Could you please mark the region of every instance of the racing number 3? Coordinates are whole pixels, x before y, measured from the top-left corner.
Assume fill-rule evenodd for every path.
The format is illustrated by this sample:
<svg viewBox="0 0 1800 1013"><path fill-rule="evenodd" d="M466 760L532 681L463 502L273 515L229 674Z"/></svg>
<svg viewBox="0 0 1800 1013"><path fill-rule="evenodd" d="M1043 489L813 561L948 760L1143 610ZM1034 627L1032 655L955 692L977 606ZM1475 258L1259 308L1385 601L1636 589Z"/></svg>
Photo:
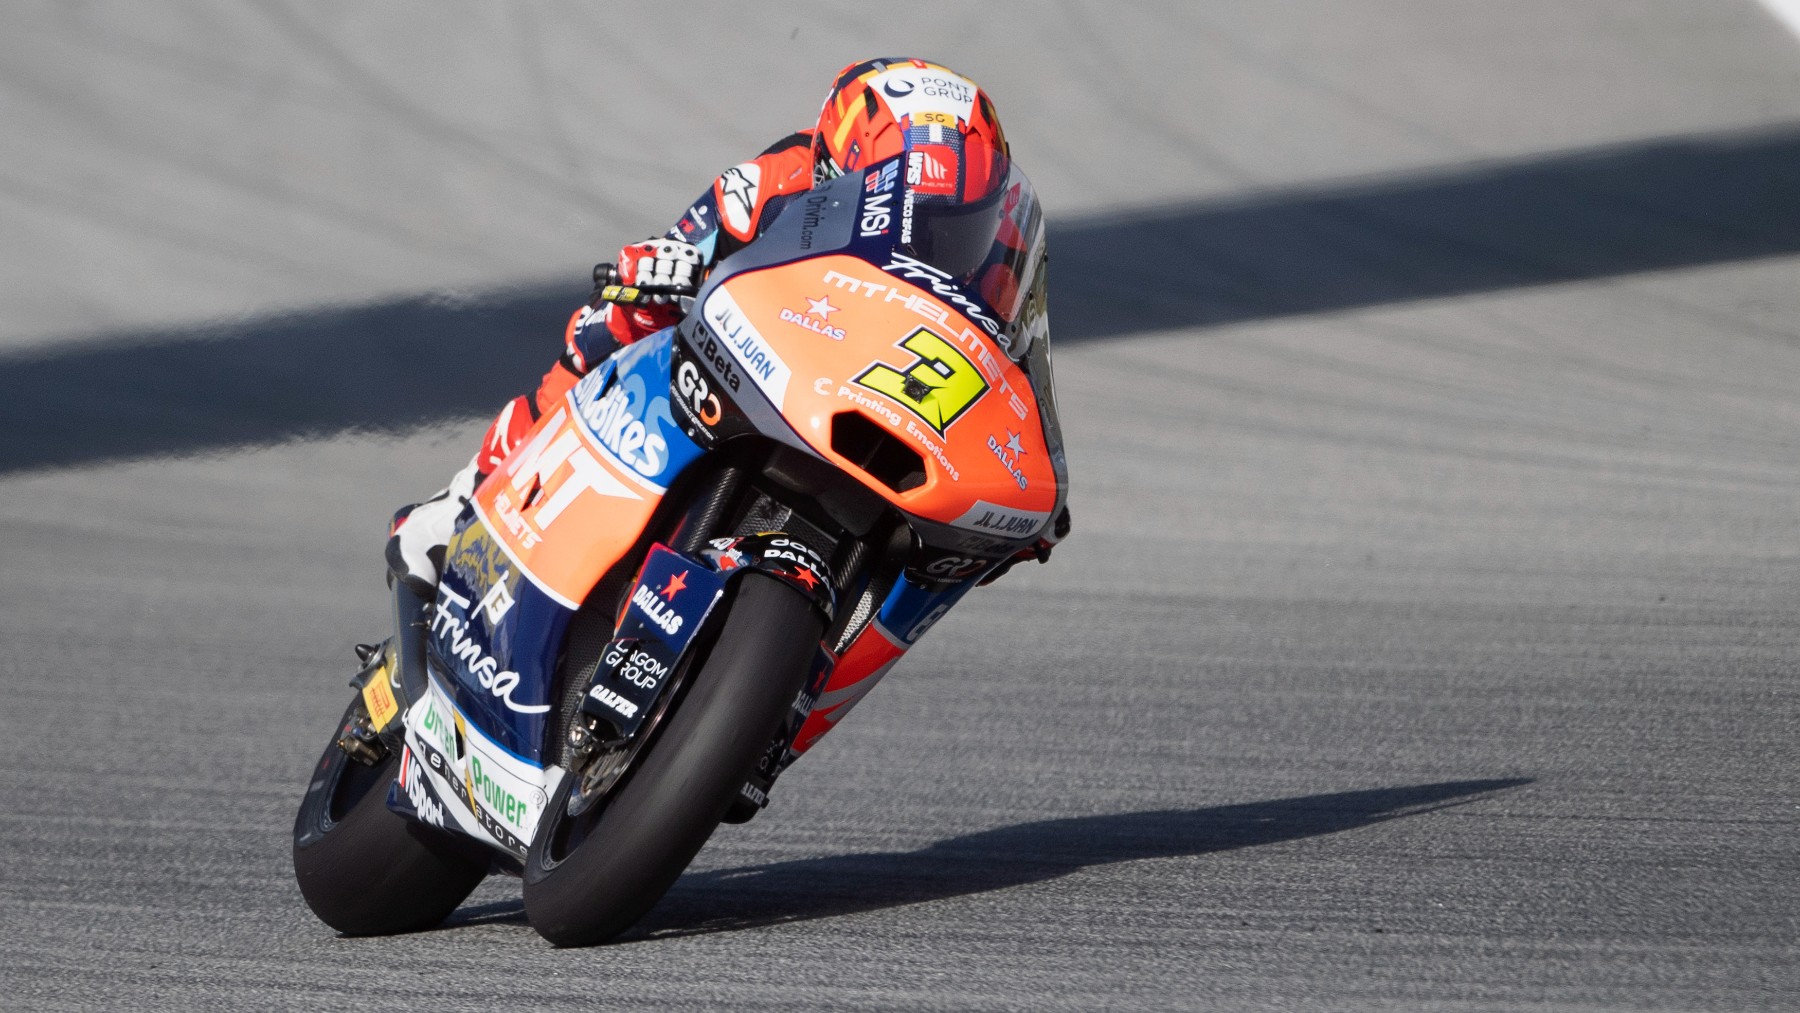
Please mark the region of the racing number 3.
<svg viewBox="0 0 1800 1013"><path fill-rule="evenodd" d="M855 379L858 384L888 396L915 413L940 434L988 390L989 386L973 363L945 339L922 326L898 344L918 359L903 372L881 363L876 363Z"/></svg>

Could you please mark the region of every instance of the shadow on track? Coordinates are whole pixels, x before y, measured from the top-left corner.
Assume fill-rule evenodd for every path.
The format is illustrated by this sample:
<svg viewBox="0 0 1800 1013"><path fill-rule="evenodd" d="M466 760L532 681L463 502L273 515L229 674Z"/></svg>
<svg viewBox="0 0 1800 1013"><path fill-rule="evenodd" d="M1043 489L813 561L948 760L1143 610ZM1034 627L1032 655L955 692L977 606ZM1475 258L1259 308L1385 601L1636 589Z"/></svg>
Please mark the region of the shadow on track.
<svg viewBox="0 0 1800 1013"><path fill-rule="evenodd" d="M1326 794L1235 805L1070 818L1017 824L945 840L915 851L851 854L684 875L664 898L622 941L643 941L738 930L873 911L1044 882L1094 866L1145 859L1195 856L1334 833L1477 801L1479 796L1529 783L1529 778L1460 781ZM521 903L513 901L466 908L452 916L446 926L525 921Z"/></svg>
<svg viewBox="0 0 1800 1013"><path fill-rule="evenodd" d="M1800 126L1785 129L1664 139L1514 161L1084 218L1052 217L1054 331L1058 342L1086 341L1157 329L1194 327L1800 253ZM565 318L586 292L573 283L488 295L453 304L425 299L307 313L191 332L122 333L0 359L0 474L124 458L207 453L355 430L394 431L490 413L533 382L557 355Z"/></svg>
<svg viewBox="0 0 1800 1013"><path fill-rule="evenodd" d="M1076 221L1054 231L1053 336L1083 341L1146 330L1208 326L1800 253L1800 128L1779 131L1677 138L1241 199L1156 209L1097 222ZM1083 278L1104 279L1104 284L1082 288Z"/></svg>
<svg viewBox="0 0 1800 1013"><path fill-rule="evenodd" d="M568 315L588 294L585 285L512 291L464 301L422 298L364 307L330 309L191 331L117 335L99 343L54 347L41 354L0 357L0 430L9 436L0 447L0 474L126 458L222 453L249 446L356 431L395 432L462 417L494 413L509 398L531 387L559 354Z"/></svg>

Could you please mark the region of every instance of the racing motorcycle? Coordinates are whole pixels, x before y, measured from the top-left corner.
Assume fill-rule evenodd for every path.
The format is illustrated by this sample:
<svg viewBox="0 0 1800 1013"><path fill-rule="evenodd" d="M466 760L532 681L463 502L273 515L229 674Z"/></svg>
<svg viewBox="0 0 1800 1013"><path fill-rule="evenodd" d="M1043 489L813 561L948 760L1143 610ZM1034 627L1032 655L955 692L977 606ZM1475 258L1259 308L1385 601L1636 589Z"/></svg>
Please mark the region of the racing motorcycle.
<svg viewBox="0 0 1800 1013"><path fill-rule="evenodd" d="M830 730L967 591L1054 543L1067 529L1067 472L1048 355L1042 212L1028 180L1009 166L988 198L951 205L923 199L908 183L904 154L794 197L758 241L718 263L678 324L625 347L582 379L477 489L449 544L434 601L393 582L393 636L361 647L353 697L311 777L294 828L294 869L306 902L325 923L349 935L407 931L439 923L491 872L521 876L529 923L556 945L590 945L622 933L657 902L720 824L756 816L780 773ZM601 297L630 304L648 293L613 285Z"/></svg>

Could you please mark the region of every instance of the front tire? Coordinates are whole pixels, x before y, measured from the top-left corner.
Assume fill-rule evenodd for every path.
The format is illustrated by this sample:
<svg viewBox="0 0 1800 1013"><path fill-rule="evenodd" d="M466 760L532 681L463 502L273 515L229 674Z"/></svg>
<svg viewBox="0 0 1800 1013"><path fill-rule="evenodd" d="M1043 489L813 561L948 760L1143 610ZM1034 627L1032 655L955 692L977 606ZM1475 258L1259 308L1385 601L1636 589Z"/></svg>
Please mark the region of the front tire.
<svg viewBox="0 0 1800 1013"><path fill-rule="evenodd" d="M617 789L577 815L568 815L568 799L580 776L566 775L541 819L526 859L523 900L530 922L543 937L560 946L592 945L624 932L661 898L716 829L804 682L824 625L807 598L774 578L751 572L740 577L719 637L666 720Z"/></svg>
<svg viewBox="0 0 1800 1013"><path fill-rule="evenodd" d="M325 924L348 935L390 934L421 929L440 923L484 879L490 862L482 845L402 816L386 808L388 789L398 772L399 757L391 753L373 767L355 761L333 741L321 756L295 822L293 859L296 878L307 905ZM347 732L358 707L354 703L339 726L339 736Z"/></svg>

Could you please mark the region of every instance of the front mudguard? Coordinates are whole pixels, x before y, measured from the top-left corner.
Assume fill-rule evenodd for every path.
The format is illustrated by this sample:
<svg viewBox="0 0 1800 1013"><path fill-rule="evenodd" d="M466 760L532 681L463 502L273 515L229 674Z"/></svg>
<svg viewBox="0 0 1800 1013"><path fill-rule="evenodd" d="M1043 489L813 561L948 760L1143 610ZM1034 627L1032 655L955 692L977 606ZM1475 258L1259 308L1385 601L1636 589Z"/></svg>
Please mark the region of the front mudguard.
<svg viewBox="0 0 1800 1013"><path fill-rule="evenodd" d="M601 738L611 745L627 742L638 733L672 683L671 674L683 664L709 623L718 621L715 607L744 572L756 571L767 574L799 590L829 624L837 606L834 582L824 561L800 540L782 531L713 540L697 557L680 553L659 542L652 546L627 599L623 614L582 697L581 711L604 722Z"/></svg>
<svg viewBox="0 0 1800 1013"><path fill-rule="evenodd" d="M719 571L730 575L746 569L753 569L768 574L800 591L819 609L828 626L834 617L836 608L835 581L824 560L802 541L781 530L713 540L702 554Z"/></svg>

